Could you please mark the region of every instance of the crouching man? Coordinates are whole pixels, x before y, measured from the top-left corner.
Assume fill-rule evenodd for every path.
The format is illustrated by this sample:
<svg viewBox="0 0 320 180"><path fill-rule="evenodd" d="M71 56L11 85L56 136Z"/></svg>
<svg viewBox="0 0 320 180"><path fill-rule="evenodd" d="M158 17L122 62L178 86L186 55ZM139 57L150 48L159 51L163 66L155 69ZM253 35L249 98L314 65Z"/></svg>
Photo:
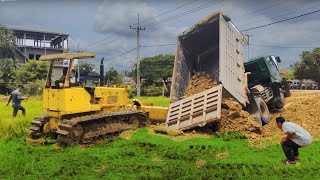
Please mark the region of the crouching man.
<svg viewBox="0 0 320 180"><path fill-rule="evenodd" d="M276 120L277 125L279 129L283 129L281 130L287 135L281 141L282 148L287 159L282 160L283 163L288 165L295 164L296 164L296 160L299 160L299 154L298 150L299 148L309 146L312 142L312 137L308 131L294 123L290 122L285 122L285 119L282 117L277 117Z"/></svg>

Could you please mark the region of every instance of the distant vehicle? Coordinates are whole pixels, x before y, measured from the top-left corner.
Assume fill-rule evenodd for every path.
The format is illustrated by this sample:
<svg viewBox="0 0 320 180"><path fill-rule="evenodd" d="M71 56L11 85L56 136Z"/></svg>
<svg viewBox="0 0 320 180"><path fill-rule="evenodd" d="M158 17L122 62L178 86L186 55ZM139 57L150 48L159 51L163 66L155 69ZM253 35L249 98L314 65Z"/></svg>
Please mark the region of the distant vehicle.
<svg viewBox="0 0 320 180"><path fill-rule="evenodd" d="M297 79L292 79L294 80L287 80L288 84L290 89L300 89L301 87L301 81Z"/></svg>
<svg viewBox="0 0 320 180"><path fill-rule="evenodd" d="M303 79L301 82L301 89L306 90L313 90L318 89L318 83L310 79Z"/></svg>

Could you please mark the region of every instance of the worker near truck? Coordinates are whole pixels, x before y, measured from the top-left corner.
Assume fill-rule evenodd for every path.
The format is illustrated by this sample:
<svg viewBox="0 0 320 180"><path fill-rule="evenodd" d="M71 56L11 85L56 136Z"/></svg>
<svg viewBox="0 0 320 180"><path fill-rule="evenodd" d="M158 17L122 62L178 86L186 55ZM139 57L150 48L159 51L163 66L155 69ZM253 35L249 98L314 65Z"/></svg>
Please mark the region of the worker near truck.
<svg viewBox="0 0 320 180"><path fill-rule="evenodd" d="M21 85L18 85L16 89L17 90L12 91L11 95L6 105L7 107L12 99L13 115L13 117L17 117L16 116L19 110L21 110L23 115L25 116L26 110L25 112L25 108L21 105L21 101L26 99L29 97L22 97L21 91L25 88Z"/></svg>
<svg viewBox="0 0 320 180"><path fill-rule="evenodd" d="M280 143L284 152L286 159L282 160L283 163L288 165L295 164L298 159L299 161L299 154L298 150L299 148L309 146L312 142L312 137L310 133L306 130L300 126L292 122L286 122L284 118L282 117L277 117L276 120L277 125L279 129L283 129L282 130L286 135L287 136L283 138Z"/></svg>

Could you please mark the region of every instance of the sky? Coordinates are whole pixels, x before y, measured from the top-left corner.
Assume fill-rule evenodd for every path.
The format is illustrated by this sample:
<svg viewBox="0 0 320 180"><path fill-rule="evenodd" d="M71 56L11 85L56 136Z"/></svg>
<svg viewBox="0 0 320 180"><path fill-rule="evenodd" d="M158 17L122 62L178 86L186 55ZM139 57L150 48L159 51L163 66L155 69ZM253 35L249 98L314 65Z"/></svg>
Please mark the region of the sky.
<svg viewBox="0 0 320 180"><path fill-rule="evenodd" d="M269 0L265 1L247 0L166 0L158 1L152 0L56 0L0 0L0 24L10 25L40 29L48 29L69 34L69 47L71 52L78 49L78 44L81 51L96 53L97 57L92 62L97 66L103 56L106 60L106 69L113 67L119 71L130 70L136 61L136 32L129 26L136 27L138 20L138 13L141 22L140 26L146 29L139 32L141 37L140 46L147 46L176 43L178 34L184 31L201 19L217 11L221 11L228 15L233 23L242 33L251 35L250 40L250 57L269 55L281 56L282 62L279 66L288 70L291 64L299 60L302 51L310 51L315 47L320 47L320 12L249 31L244 30L275 22L314 11L320 10L320 2L316 0ZM162 54L174 54L176 49L175 45L162 46L141 47L141 58ZM243 60L247 61L247 46L243 45Z"/></svg>

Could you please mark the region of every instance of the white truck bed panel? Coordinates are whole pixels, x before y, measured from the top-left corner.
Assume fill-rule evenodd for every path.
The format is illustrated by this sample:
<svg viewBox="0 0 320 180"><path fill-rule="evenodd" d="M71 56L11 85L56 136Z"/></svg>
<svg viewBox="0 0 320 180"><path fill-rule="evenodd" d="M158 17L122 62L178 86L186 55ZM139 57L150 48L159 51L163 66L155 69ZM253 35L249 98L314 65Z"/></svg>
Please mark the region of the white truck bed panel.
<svg viewBox="0 0 320 180"><path fill-rule="evenodd" d="M222 85L220 85L215 87L197 94L174 103L170 104L166 122L166 127L179 130L183 130L188 129L199 126L201 127L210 122L220 119L221 111L222 89Z"/></svg>
<svg viewBox="0 0 320 180"><path fill-rule="evenodd" d="M242 104L245 105L248 101L245 89L247 86L244 67L243 63L242 52L242 46L243 38L241 34L230 22L226 22L224 18L220 17L220 23L219 28L220 33L219 38L219 55L220 53L219 60L220 64L219 65L219 80L223 85L226 90L237 100Z"/></svg>

